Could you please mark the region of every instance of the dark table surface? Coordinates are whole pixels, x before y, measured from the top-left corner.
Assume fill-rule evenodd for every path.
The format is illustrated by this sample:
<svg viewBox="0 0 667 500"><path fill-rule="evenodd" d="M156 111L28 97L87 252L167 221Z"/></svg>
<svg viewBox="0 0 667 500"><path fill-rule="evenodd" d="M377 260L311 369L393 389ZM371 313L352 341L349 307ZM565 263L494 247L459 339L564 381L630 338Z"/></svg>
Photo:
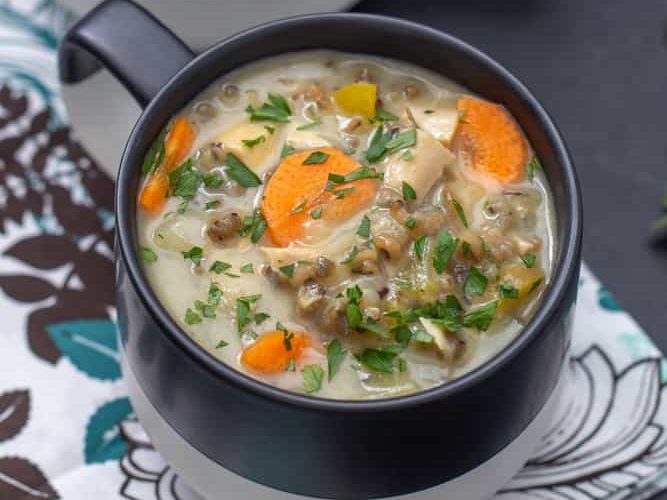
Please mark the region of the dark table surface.
<svg viewBox="0 0 667 500"><path fill-rule="evenodd" d="M478 47L496 59L523 80L553 116L571 150L582 184L585 218L584 259L624 306L649 333L663 351L667 353L667 245L660 247L649 243L651 222L659 215L662 193L667 184L667 0L608 0L595 2L590 0L449 0L413 2L402 0L369 0L359 3L355 10L402 17L446 31Z"/></svg>
<svg viewBox="0 0 667 500"><path fill-rule="evenodd" d="M449 0L414 2L402 0L368 0L360 3L356 10L407 18L448 32L478 47L502 63L526 83L555 119L571 150L582 184L585 218L584 259L628 311L637 319L663 351L667 353L667 245L650 245L649 226L658 215L663 191L667 185L667 0L606 0L597 2L589 0ZM656 499L667 500L666 492Z"/></svg>

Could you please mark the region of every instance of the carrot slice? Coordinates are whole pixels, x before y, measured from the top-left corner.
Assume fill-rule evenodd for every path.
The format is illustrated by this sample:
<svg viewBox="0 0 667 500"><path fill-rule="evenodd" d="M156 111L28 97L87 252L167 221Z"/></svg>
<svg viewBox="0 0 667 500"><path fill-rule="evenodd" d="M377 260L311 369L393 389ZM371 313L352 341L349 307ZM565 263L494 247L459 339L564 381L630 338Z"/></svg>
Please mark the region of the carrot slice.
<svg viewBox="0 0 667 500"><path fill-rule="evenodd" d="M309 338L305 333L299 332L288 332L288 335L293 335L287 342L285 332L281 331L273 331L264 335L242 352L241 361L244 366L255 371L266 374L282 372L286 369L291 360L295 361L299 358L303 351L309 344ZM292 349L287 349L289 345Z"/></svg>
<svg viewBox="0 0 667 500"><path fill-rule="evenodd" d="M457 99L457 108L461 118L458 125L455 140L461 149L469 154L473 168L486 174L505 184L520 181L523 177L525 172L524 167L528 160L528 146L522 131L507 110L502 106L483 100L467 96L462 96Z"/></svg>
<svg viewBox="0 0 667 500"><path fill-rule="evenodd" d="M168 177L161 168L158 168L144 186L139 199L139 204L142 209L151 212L156 212L160 210L164 203L169 186Z"/></svg>
<svg viewBox="0 0 667 500"><path fill-rule="evenodd" d="M168 135L165 141L165 154L164 167L168 173L183 162L193 145L195 137L194 131L189 121L183 117L179 117L174 120Z"/></svg>
<svg viewBox="0 0 667 500"><path fill-rule="evenodd" d="M320 211L322 220L329 221L341 221L356 213L373 200L378 181L370 179L363 179L334 185L331 190L326 190L329 173L345 175L360 167L358 162L335 148L326 147L292 154L286 157L271 178L266 188L261 206L262 213L267 223L269 233L275 245L284 246L304 236L304 224L311 219L311 213L315 210ZM320 152L329 156L322 163L302 164L313 152Z"/></svg>

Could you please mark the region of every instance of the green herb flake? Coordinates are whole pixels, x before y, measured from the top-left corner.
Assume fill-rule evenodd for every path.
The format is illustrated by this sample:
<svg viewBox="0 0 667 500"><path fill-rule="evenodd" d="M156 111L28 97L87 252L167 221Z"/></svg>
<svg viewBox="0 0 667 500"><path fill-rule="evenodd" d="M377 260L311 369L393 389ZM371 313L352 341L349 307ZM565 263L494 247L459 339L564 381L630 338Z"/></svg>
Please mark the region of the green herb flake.
<svg viewBox="0 0 667 500"><path fill-rule="evenodd" d="M358 255L359 251L358 247L355 245L348 254L345 258L344 260L340 261L340 264L348 264L352 262L355 258Z"/></svg>
<svg viewBox="0 0 667 500"><path fill-rule="evenodd" d="M391 336L388 330L370 319L367 319L361 323L360 326L361 329L369 331L383 338L387 339Z"/></svg>
<svg viewBox="0 0 667 500"><path fill-rule="evenodd" d="M270 315L266 313L261 312L254 314L254 321L256 325L259 325L265 321L270 318Z"/></svg>
<svg viewBox="0 0 667 500"><path fill-rule="evenodd" d="M295 268L295 264L291 264L280 267L279 268L280 272L289 278L292 278Z"/></svg>
<svg viewBox="0 0 667 500"><path fill-rule="evenodd" d="M224 182L224 178L219 173L216 172L205 175L203 178L203 182L207 188L217 188L221 186Z"/></svg>
<svg viewBox="0 0 667 500"><path fill-rule="evenodd" d="M205 210L209 210L217 208L220 204L221 203L220 200L212 200L205 203Z"/></svg>
<svg viewBox="0 0 667 500"><path fill-rule="evenodd" d="M310 212L310 217L315 220L320 219L322 215L322 207L318 207L316 208Z"/></svg>
<svg viewBox="0 0 667 500"><path fill-rule="evenodd" d="M179 177L174 192L175 195L182 198L193 198L202 183L203 178L201 173L195 170L189 170Z"/></svg>
<svg viewBox="0 0 667 500"><path fill-rule="evenodd" d="M348 188L340 189L332 191L332 193L338 200L342 199L349 194L354 193L352 192L356 191L355 187L350 187Z"/></svg>
<svg viewBox="0 0 667 500"><path fill-rule="evenodd" d="M157 254L151 249L150 248L141 246L139 248L142 259L146 262L151 263L157 262L158 258Z"/></svg>
<svg viewBox="0 0 667 500"><path fill-rule="evenodd" d="M359 305L355 303L349 302L346 306L345 313L348 326L353 329L357 329L361 326L363 318Z"/></svg>
<svg viewBox="0 0 667 500"><path fill-rule="evenodd" d="M413 187L408 183L404 181L402 183L402 195L404 200L407 201L412 201L417 199L417 196L415 191Z"/></svg>
<svg viewBox="0 0 667 500"><path fill-rule="evenodd" d="M346 289L346 295L348 299L351 303L358 304L360 301L363 295L361 288L357 285Z"/></svg>
<svg viewBox="0 0 667 500"><path fill-rule="evenodd" d="M217 306L220 302L223 293L216 282L212 282L209 287L207 300L209 305L213 306Z"/></svg>
<svg viewBox="0 0 667 500"><path fill-rule="evenodd" d="M310 130L319 127L322 123L319 119L297 127L296 128L297 131L301 131Z"/></svg>
<svg viewBox="0 0 667 500"><path fill-rule="evenodd" d="M146 175L158 167L164 158L165 150L164 140L169 129L169 127L165 127L152 144L145 158L141 169L142 175Z"/></svg>
<svg viewBox="0 0 667 500"><path fill-rule="evenodd" d="M398 364L399 372L403 372L402 373L407 371L407 362L405 359L401 358L398 359Z"/></svg>
<svg viewBox="0 0 667 500"><path fill-rule="evenodd" d="M266 229L266 223L259 209L255 209L252 216L245 216L242 221L242 226L239 234L242 236L250 236L252 242L257 243L265 231Z"/></svg>
<svg viewBox="0 0 667 500"><path fill-rule="evenodd" d="M296 151L289 143L285 142L281 150L280 157L283 159L288 156L292 154Z"/></svg>
<svg viewBox="0 0 667 500"><path fill-rule="evenodd" d="M289 215L294 215L303 212L306 204L306 200L303 200L292 209L289 213Z"/></svg>
<svg viewBox="0 0 667 500"><path fill-rule="evenodd" d="M231 264L221 261L217 260L210 266L209 271L219 274L220 274L226 271L232 267Z"/></svg>
<svg viewBox="0 0 667 500"><path fill-rule="evenodd" d="M246 147L251 148L266 141L266 137L263 135L261 135L253 139L245 139L241 140L241 141Z"/></svg>
<svg viewBox="0 0 667 500"><path fill-rule="evenodd" d="M392 373L394 366L393 362L397 355L397 353L390 350L365 348L358 357L361 364L374 371L385 373Z"/></svg>
<svg viewBox="0 0 667 500"><path fill-rule="evenodd" d="M189 200L187 199L183 199L179 204L177 208L177 213L180 214L184 214L186 211L189 205Z"/></svg>
<svg viewBox="0 0 667 500"><path fill-rule="evenodd" d="M200 315L193 311L192 309L188 308L185 313L184 320L188 325L192 325L196 324L201 323L202 319Z"/></svg>
<svg viewBox="0 0 667 500"><path fill-rule="evenodd" d="M335 339L327 345L328 378L330 383L340 368L346 356L348 351L342 349L341 345L339 340Z"/></svg>
<svg viewBox="0 0 667 500"><path fill-rule="evenodd" d="M488 284L488 278L475 267L471 266L464 284L464 292L466 296L480 296L484 294Z"/></svg>
<svg viewBox="0 0 667 500"><path fill-rule="evenodd" d="M441 274L445 271L446 267L458 244L458 240L453 238L451 234L448 230L444 229L440 231L437 240L435 250L435 254L433 258L433 266L437 273Z"/></svg>
<svg viewBox="0 0 667 500"><path fill-rule="evenodd" d="M406 150L402 153L401 158L405 161L410 161L414 159L414 157L413 153L409 150Z"/></svg>
<svg viewBox="0 0 667 500"><path fill-rule="evenodd" d="M427 235L423 235L414 242L415 254L419 262L422 262L427 243L428 239Z"/></svg>
<svg viewBox="0 0 667 500"><path fill-rule="evenodd" d="M293 347L292 345L292 341L294 338L294 333L290 332L289 331L285 329L283 332L283 344L287 352L288 351L292 351Z"/></svg>
<svg viewBox="0 0 667 500"><path fill-rule="evenodd" d="M303 386L304 392L310 394L318 391L321 387L324 375L324 371L322 367L318 364L305 365L302 371L303 377Z"/></svg>
<svg viewBox="0 0 667 500"><path fill-rule="evenodd" d="M361 222L359 227L356 233L359 236L363 238L369 238L370 236L370 232L371 222L368 216L364 215Z"/></svg>
<svg viewBox="0 0 667 500"><path fill-rule="evenodd" d="M231 152L226 155L225 162L227 175L241 186L247 188L256 187L262 184L260 178L251 170L236 156Z"/></svg>
<svg viewBox="0 0 667 500"><path fill-rule="evenodd" d="M533 267L535 263L537 258L536 255L530 254L519 256L526 268L531 268Z"/></svg>
<svg viewBox="0 0 667 500"><path fill-rule="evenodd" d="M538 278L532 283L528 291L528 293L531 293L541 285L543 281L542 278Z"/></svg>
<svg viewBox="0 0 667 500"><path fill-rule="evenodd" d="M422 329L417 329L412 335L412 340L419 343L426 344L430 344L434 342L433 336L428 333Z"/></svg>
<svg viewBox="0 0 667 500"><path fill-rule="evenodd" d="M528 178L530 182L534 182L535 172L542 168L539 158L534 154L525 166L525 170Z"/></svg>
<svg viewBox="0 0 667 500"><path fill-rule="evenodd" d="M391 132L385 132L383 126L378 126L372 135L368 149L365 153L366 160L370 163L375 163L380 161L387 155L386 145L389 140L391 140Z"/></svg>
<svg viewBox="0 0 667 500"><path fill-rule="evenodd" d="M376 123L379 122L396 121L400 118L388 111L378 106L375 116L372 118L372 122Z"/></svg>
<svg viewBox="0 0 667 500"><path fill-rule="evenodd" d="M223 348L229 345L228 342L224 341L225 340L221 340L216 344L215 348L218 349Z"/></svg>
<svg viewBox="0 0 667 500"><path fill-rule="evenodd" d="M189 251L185 252L181 252L185 260L189 259L197 266L199 266L201 262L203 254L203 249L197 246L193 246Z"/></svg>
<svg viewBox="0 0 667 500"><path fill-rule="evenodd" d="M253 263L248 263L240 267L240 272L243 273L251 274L254 273Z"/></svg>
<svg viewBox="0 0 667 500"><path fill-rule="evenodd" d="M464 315L463 320L463 325L469 327L473 327L481 331L487 330L491 323L495 314L499 302L496 300L480 307Z"/></svg>
<svg viewBox="0 0 667 500"><path fill-rule="evenodd" d="M267 125L263 127L271 134L273 134L275 132L275 128Z"/></svg>
<svg viewBox="0 0 667 500"><path fill-rule="evenodd" d="M286 371L293 372L297 371L296 370L296 363L294 358L291 358L288 363L287 368L286 366Z"/></svg>
<svg viewBox="0 0 667 500"><path fill-rule="evenodd" d="M468 222L463 208L461 204L455 199L453 199L452 202L459 218L463 224L465 228L468 228Z"/></svg>
<svg viewBox="0 0 667 500"><path fill-rule="evenodd" d="M246 326L252 322L253 318L251 314L251 304L255 303L262 296L258 295L240 297L236 299L236 314L237 332L242 333Z"/></svg>
<svg viewBox="0 0 667 500"><path fill-rule="evenodd" d="M413 128L400 133L395 137L388 141L385 146L388 154L395 152L401 149L413 146L416 144L416 130L417 129Z"/></svg>
<svg viewBox="0 0 667 500"><path fill-rule="evenodd" d="M424 109L424 114L433 114L435 111L432 109L426 109L425 111Z"/></svg>
<svg viewBox="0 0 667 500"><path fill-rule="evenodd" d="M512 285L511 283L507 282L508 283L500 284L498 288L501 298L506 299L517 299L519 296L519 290Z"/></svg>
<svg viewBox="0 0 667 500"><path fill-rule="evenodd" d="M328 159L330 155L327 153L320 151L314 151L303 161L302 165L320 164L324 163Z"/></svg>
<svg viewBox="0 0 667 500"><path fill-rule="evenodd" d="M463 255L467 255L470 251L470 244L466 241L464 240L461 245L461 250L463 254Z"/></svg>
<svg viewBox="0 0 667 500"><path fill-rule="evenodd" d="M327 180L334 184L339 184L351 182L363 179L382 179L382 174L378 172L373 168L366 166L362 166L345 175L330 173Z"/></svg>
<svg viewBox="0 0 667 500"><path fill-rule="evenodd" d="M282 96L269 93L268 96L268 102L263 103L259 109L256 109L249 105L246 110L250 115L250 120L254 122L263 121L289 122L289 118L292 113L287 100Z"/></svg>
<svg viewBox="0 0 667 500"><path fill-rule="evenodd" d="M215 306L210 306L212 305L207 304L200 300L196 300L194 304L195 308L199 311L202 316L206 318L215 318L216 316L215 310Z"/></svg>

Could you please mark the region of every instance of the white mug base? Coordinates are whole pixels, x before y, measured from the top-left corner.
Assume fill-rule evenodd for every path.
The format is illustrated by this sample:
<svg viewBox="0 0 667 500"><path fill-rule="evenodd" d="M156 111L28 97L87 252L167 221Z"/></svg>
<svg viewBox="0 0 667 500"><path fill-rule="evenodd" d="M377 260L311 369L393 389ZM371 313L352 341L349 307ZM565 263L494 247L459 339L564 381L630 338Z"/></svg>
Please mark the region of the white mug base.
<svg viewBox="0 0 667 500"><path fill-rule="evenodd" d="M123 375L128 387L129 396L138 418L156 448L188 485L205 498L212 499L220 498L224 491L224 498L246 498L256 500L306 500L311 498L279 491L248 480L226 469L200 452L169 426L148 399L123 357ZM493 457L476 468L452 480L425 490L392 498L396 500L442 500L446 499L469 500L486 500L506 484L527 460L550 424L560 399L563 386L567 383L564 373L558 385L543 408L537 416L515 440Z"/></svg>

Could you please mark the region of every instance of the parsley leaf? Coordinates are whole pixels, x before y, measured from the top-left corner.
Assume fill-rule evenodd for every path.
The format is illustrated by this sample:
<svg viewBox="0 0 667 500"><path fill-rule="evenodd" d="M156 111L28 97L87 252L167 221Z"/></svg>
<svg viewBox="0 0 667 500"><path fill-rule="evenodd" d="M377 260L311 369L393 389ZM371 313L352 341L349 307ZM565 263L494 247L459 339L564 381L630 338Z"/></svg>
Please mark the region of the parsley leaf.
<svg viewBox="0 0 667 500"><path fill-rule="evenodd" d="M416 221L415 217L411 216L408 216L404 224L406 228L413 229L416 225L417 221Z"/></svg>
<svg viewBox="0 0 667 500"><path fill-rule="evenodd" d="M203 177L203 181L204 185L208 188L218 188L224 183L224 179L219 173L215 172L207 175Z"/></svg>
<svg viewBox="0 0 667 500"><path fill-rule="evenodd" d="M259 109L255 109L251 106L247 106L246 110L250 115L250 120L254 122L263 121L289 122L289 118L292 113L288 103L284 97L279 95L268 93L268 102L263 103Z"/></svg>
<svg viewBox="0 0 667 500"><path fill-rule="evenodd" d="M340 260L340 264L348 264L352 262L357 255L358 255L359 251L358 247L355 244L351 250L349 254L341 261Z"/></svg>
<svg viewBox="0 0 667 500"><path fill-rule="evenodd" d="M499 285L498 289L502 298L507 299L517 299L519 295L519 290L512 285L512 284L508 282L503 284Z"/></svg>
<svg viewBox="0 0 667 500"><path fill-rule="evenodd" d="M344 175L332 173L328 174L328 181L337 184L352 182L357 180L366 179L378 179L382 178L382 174L378 172L373 168L362 166Z"/></svg>
<svg viewBox="0 0 667 500"><path fill-rule="evenodd" d="M488 278L483 274L475 267L471 266L465 281L464 286L464 292L466 296L479 296L483 295L485 291L488 284Z"/></svg>
<svg viewBox="0 0 667 500"><path fill-rule="evenodd" d="M530 289L529 287L528 293L530 293L539 287L542 283L542 278L538 278L532 283Z"/></svg>
<svg viewBox="0 0 667 500"><path fill-rule="evenodd" d="M260 297L259 295L240 297L236 299L236 316L237 330L240 334L245 328L252 320L250 309L251 309L251 304L255 303Z"/></svg>
<svg viewBox="0 0 667 500"><path fill-rule="evenodd" d="M374 122L397 121L399 118L395 115L384 109L380 107L378 107L375 115L372 119L373 123Z"/></svg>
<svg viewBox="0 0 667 500"><path fill-rule="evenodd" d="M520 258L524 264L526 268L532 268L536 261L536 255L530 254L526 254L528 255L524 255L520 256Z"/></svg>
<svg viewBox="0 0 667 500"><path fill-rule="evenodd" d="M541 164L539 158L534 154L529 161L525 166L525 170L528 178L530 182L533 182L536 170L541 169Z"/></svg>
<svg viewBox="0 0 667 500"><path fill-rule="evenodd" d="M416 145L416 130L417 129L413 128L400 133L395 137L387 142L385 146L388 155L398 150Z"/></svg>
<svg viewBox="0 0 667 500"><path fill-rule="evenodd" d="M319 127L322 123L319 119L297 127L296 128L297 131L303 131L313 129Z"/></svg>
<svg viewBox="0 0 667 500"><path fill-rule="evenodd" d="M223 348L229 345L226 341L222 340L221 339L215 347L216 349Z"/></svg>
<svg viewBox="0 0 667 500"><path fill-rule="evenodd" d="M303 374L303 386L304 392L309 393L313 393L320 390L322 382L324 375L324 369L319 365L317 364L305 365L302 372Z"/></svg>
<svg viewBox="0 0 667 500"><path fill-rule="evenodd" d="M230 152L226 155L225 162L227 175L243 187L249 188L250 187L256 187L262 184L261 179L240 160L240 159Z"/></svg>
<svg viewBox="0 0 667 500"><path fill-rule="evenodd" d="M352 192L356 191L355 187L350 187L348 188L340 189L332 191L332 193L336 198L337 199L342 199L349 194L354 193Z"/></svg>
<svg viewBox="0 0 667 500"><path fill-rule="evenodd" d="M192 325L200 323L202 320L201 316L192 310L193 309L188 308L185 313L184 320L188 325Z"/></svg>
<svg viewBox="0 0 667 500"><path fill-rule="evenodd" d="M291 264L280 267L279 268L280 272L282 273L289 278L292 278L293 274L294 274L295 264Z"/></svg>
<svg viewBox="0 0 667 500"><path fill-rule="evenodd" d="M245 273L252 274L254 271L253 265L252 263L248 263L240 267L240 271L241 273Z"/></svg>
<svg viewBox="0 0 667 500"><path fill-rule="evenodd" d="M463 208L459 202L455 199L453 199L452 202L459 218L465 227L468 228L468 222Z"/></svg>
<svg viewBox="0 0 667 500"><path fill-rule="evenodd" d="M216 260L211 266L208 271L214 272L218 274L222 273L232 267L231 264L222 261Z"/></svg>
<svg viewBox="0 0 667 500"><path fill-rule="evenodd" d="M345 311L347 323L350 328L356 329L360 327L362 323L363 317L359 305L353 302L349 302L346 307Z"/></svg>
<svg viewBox="0 0 667 500"><path fill-rule="evenodd" d="M157 254L151 249L150 248L141 246L140 248L139 246L140 253L144 261L150 263L157 262L158 258Z"/></svg>
<svg viewBox="0 0 667 500"><path fill-rule="evenodd" d="M181 252L184 258L185 259L189 259L197 266L199 266L201 262L203 254L203 249L197 246L193 246L189 251L185 252Z"/></svg>
<svg viewBox="0 0 667 500"><path fill-rule="evenodd" d="M265 321L270 318L270 315L266 313L262 312L254 314L254 320L256 325L259 325Z"/></svg>
<svg viewBox="0 0 667 500"><path fill-rule="evenodd" d="M296 151L293 147L286 142L285 142L281 150L280 157L284 158L292 154Z"/></svg>
<svg viewBox="0 0 667 500"><path fill-rule="evenodd" d="M164 140L169 129L169 127L165 127L152 144L145 158L141 170L143 176L149 173L159 166L165 154L165 149Z"/></svg>
<svg viewBox="0 0 667 500"><path fill-rule="evenodd" d="M241 141L246 147L251 148L261 143L265 142L266 138L263 134L253 139L242 139Z"/></svg>
<svg viewBox="0 0 667 500"><path fill-rule="evenodd" d="M330 155L321 151L314 151L303 161L302 165L318 164L322 164L328 159Z"/></svg>
<svg viewBox="0 0 667 500"><path fill-rule="evenodd" d="M359 356L359 361L368 368L374 371L386 373L393 373L393 362L398 353L391 350L365 348Z"/></svg>
<svg viewBox="0 0 667 500"><path fill-rule="evenodd" d="M384 158L386 154L386 145L389 140L391 140L391 132L385 132L383 126L376 127L376 129L371 138L368 150L365 153L366 160L370 163L374 163L378 162Z"/></svg>
<svg viewBox="0 0 667 500"><path fill-rule="evenodd" d="M417 196L415 191L413 187L408 183L404 181L402 183L402 194L403 198L405 201L409 201L416 200Z"/></svg>
<svg viewBox="0 0 667 500"><path fill-rule="evenodd" d="M369 238L370 236L370 232L371 222L367 215L364 215L362 219L361 223L356 233L358 235L364 238Z"/></svg>
<svg viewBox="0 0 667 500"><path fill-rule="evenodd" d="M179 197L186 198L192 198L196 193L203 180L202 175L199 171L192 169L185 172L179 177L174 190L174 194Z"/></svg>
<svg viewBox="0 0 667 500"><path fill-rule="evenodd" d="M327 348L328 374L328 380L331 381L338 371L344 360L346 356L348 351L342 349L340 342L336 339L328 343Z"/></svg>
<svg viewBox="0 0 667 500"><path fill-rule="evenodd" d="M435 253L433 260L433 266L438 274L442 274L446 267L458 244L458 240L453 238L449 231L444 229L439 232L436 244Z"/></svg>
<svg viewBox="0 0 667 500"><path fill-rule="evenodd" d="M209 287L207 300L209 305L213 306L217 306L220 302L223 293L216 282L212 282Z"/></svg>
<svg viewBox="0 0 667 500"><path fill-rule="evenodd" d="M271 134L273 134L275 132L275 128L267 125L263 127Z"/></svg>
<svg viewBox="0 0 667 500"><path fill-rule="evenodd" d="M259 209L255 209L252 216L245 216L242 221L242 226L240 232L241 237L250 235L251 240L253 243L257 243L266 229L266 223Z"/></svg>
<svg viewBox="0 0 667 500"><path fill-rule="evenodd" d="M316 220L321 218L322 214L322 207L318 207L316 208L310 212L310 216L311 218Z"/></svg>
<svg viewBox="0 0 667 500"><path fill-rule="evenodd" d="M491 323L495 314L499 302L496 300L465 314L463 318L463 325L469 327L474 327L481 331L487 330Z"/></svg>
<svg viewBox="0 0 667 500"><path fill-rule="evenodd" d="M414 157L413 153L409 150L405 150L401 157L404 161L410 161L415 158Z"/></svg>
<svg viewBox="0 0 667 500"><path fill-rule="evenodd" d="M219 201L221 200L212 200L205 203L205 210L208 210L213 209L219 206L221 202Z"/></svg>
<svg viewBox="0 0 667 500"><path fill-rule="evenodd" d="M423 257L427 242L427 237L428 236L424 235L414 241L415 254L419 262L423 261Z"/></svg>

